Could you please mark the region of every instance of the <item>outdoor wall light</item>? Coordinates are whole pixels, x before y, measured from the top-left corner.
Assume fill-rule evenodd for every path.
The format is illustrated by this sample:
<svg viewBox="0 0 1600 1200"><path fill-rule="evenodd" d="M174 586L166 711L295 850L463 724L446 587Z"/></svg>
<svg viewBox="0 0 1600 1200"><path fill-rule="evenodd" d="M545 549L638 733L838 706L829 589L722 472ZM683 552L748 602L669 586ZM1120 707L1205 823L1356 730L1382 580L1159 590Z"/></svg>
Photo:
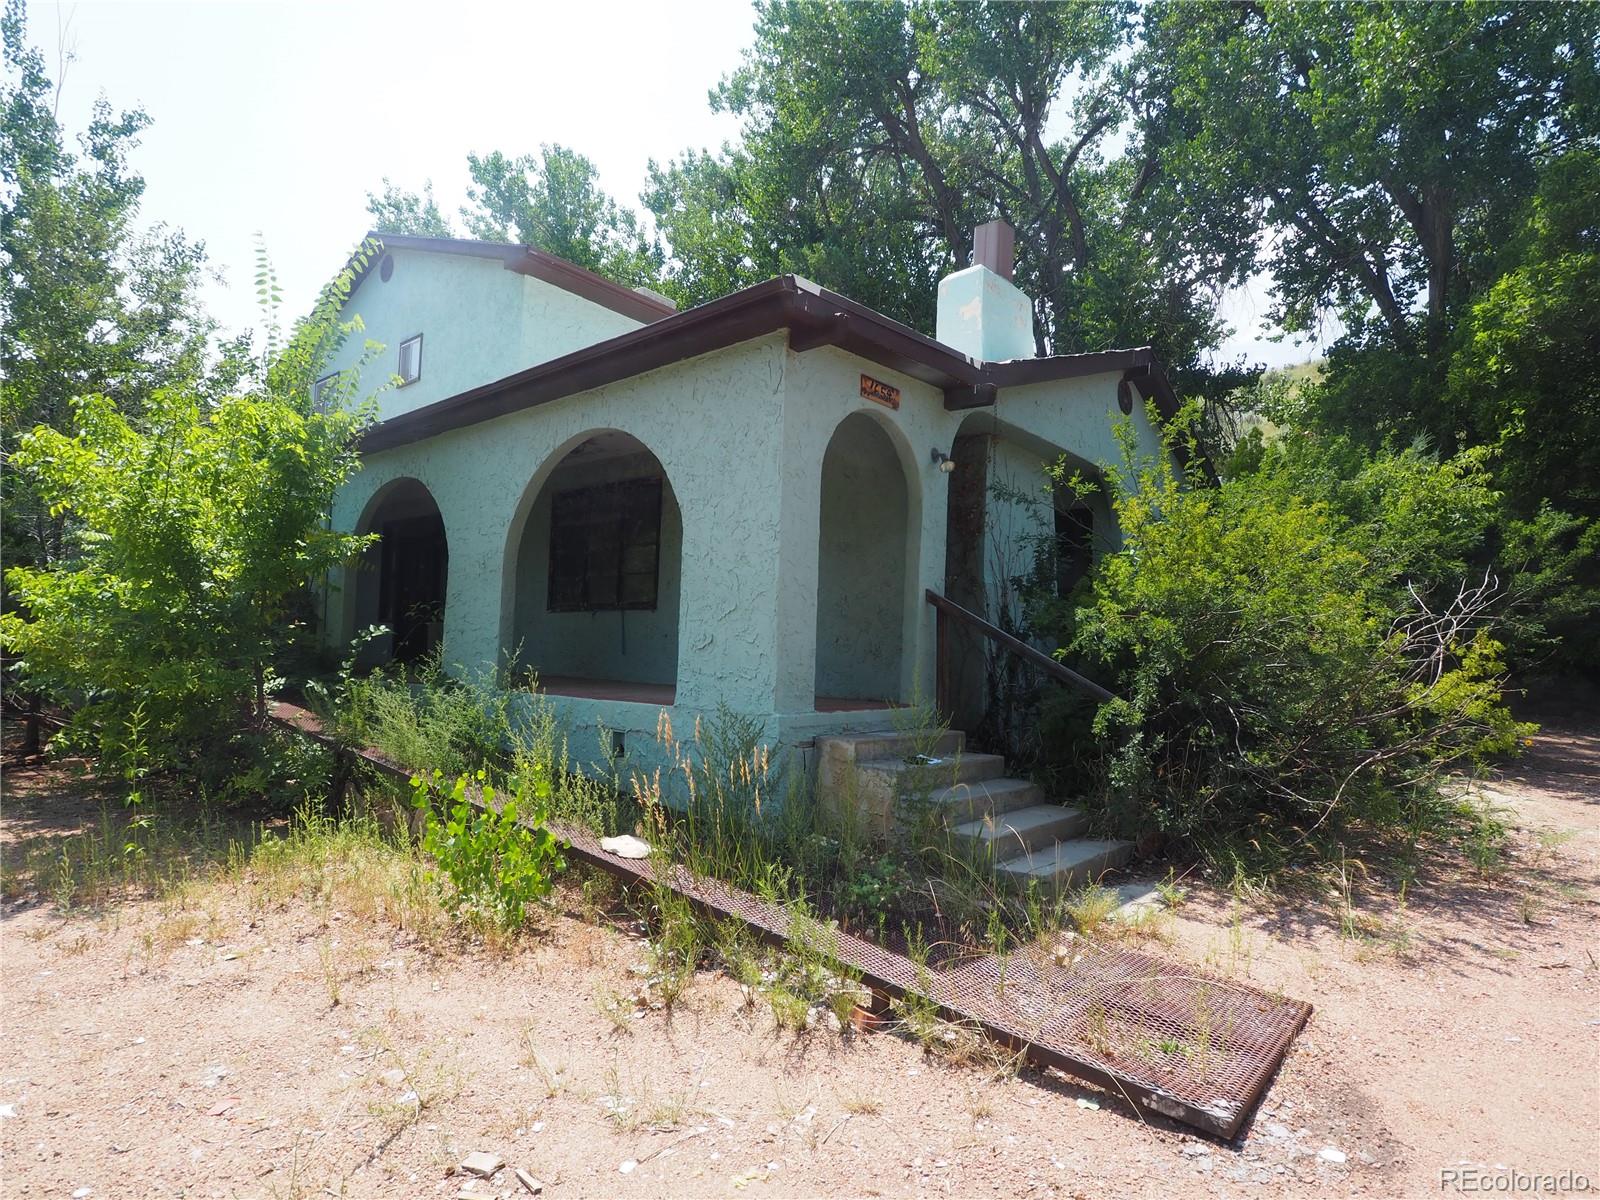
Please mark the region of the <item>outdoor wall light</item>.
<svg viewBox="0 0 1600 1200"><path fill-rule="evenodd" d="M942 473L950 473L954 471L956 464L952 457L938 448L933 448L931 452L931 461Z"/></svg>

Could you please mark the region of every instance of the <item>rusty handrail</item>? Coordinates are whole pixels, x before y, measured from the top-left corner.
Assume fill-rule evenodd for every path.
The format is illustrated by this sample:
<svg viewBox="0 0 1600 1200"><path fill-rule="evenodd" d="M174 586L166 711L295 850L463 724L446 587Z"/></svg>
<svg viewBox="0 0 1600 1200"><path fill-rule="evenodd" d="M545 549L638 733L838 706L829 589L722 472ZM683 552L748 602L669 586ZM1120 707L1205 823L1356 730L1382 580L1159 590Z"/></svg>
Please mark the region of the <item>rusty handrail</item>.
<svg viewBox="0 0 1600 1200"><path fill-rule="evenodd" d="M1038 668L1053 679L1084 691L1103 702L1115 699L1115 694L1065 666L1053 658L1001 629L977 614L931 589L926 589L925 598L938 614L938 627L936 631L939 681L942 694L939 701L940 708L948 712L949 697L946 677L948 645L944 627L945 617L959 620L1009 652Z"/></svg>

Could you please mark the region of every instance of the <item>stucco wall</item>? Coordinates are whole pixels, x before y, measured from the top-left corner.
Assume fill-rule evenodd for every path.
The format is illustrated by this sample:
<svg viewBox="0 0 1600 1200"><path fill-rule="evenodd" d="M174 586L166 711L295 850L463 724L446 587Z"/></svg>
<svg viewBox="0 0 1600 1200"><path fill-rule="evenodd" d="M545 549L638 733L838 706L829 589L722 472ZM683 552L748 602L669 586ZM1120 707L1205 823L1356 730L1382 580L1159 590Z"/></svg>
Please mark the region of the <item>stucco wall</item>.
<svg viewBox="0 0 1600 1200"><path fill-rule="evenodd" d="M682 540L682 515L668 480L663 483L656 609L594 612L548 612L548 590L552 499L558 491L644 477L663 477L659 465L649 455L637 455L581 466L564 465L553 474L528 515L516 560L516 596L509 652L520 649L519 664L545 674L663 684L673 684L677 671Z"/></svg>
<svg viewBox="0 0 1600 1200"><path fill-rule="evenodd" d="M335 501L334 524L348 530L384 483L408 475L426 485L439 507L449 543L450 567L444 633L446 662L461 671L494 664L528 629L517 611L519 550L549 522L535 506L541 489L567 452L598 432L616 429L641 441L661 463L677 503L681 524L674 724L681 736L721 704L763 718L770 743L793 745L820 733L889 727L889 713L815 713L819 627L836 604L819 585L824 454L835 433L852 413L876 426L892 448L897 472L879 464L883 484L904 490L899 597L879 604L882 640L898 636L900 697L932 696L934 621L923 590L943 590L949 479L931 460L930 449L948 451L968 414L948 412L939 389L830 347L795 355L780 333L541 406L372 455ZM1011 440L1033 456L1007 458L1012 473L1036 473L1051 445L1073 449L1089 464L1115 460L1116 375L1007 390L990 416L1017 433ZM652 743L659 712L650 704L556 699L580 755L595 755L599 726L627 734L630 765L647 769L662 762ZM898 411L861 398L859 379L864 372L901 390ZM356 617L348 588L330 596L329 629L348 638ZM612 613L591 621L597 662ZM1158 446L1141 412L1133 417L1141 445ZM548 555L536 548L524 565L542 570ZM521 579L522 593L543 598L540 582ZM630 663L620 677L640 679ZM436 363L425 355L424 379Z"/></svg>
<svg viewBox="0 0 1600 1200"><path fill-rule="evenodd" d="M350 529L372 495L391 479L410 475L428 487L439 507L449 543L450 571L445 616L445 659L456 671L474 671L496 662L515 642L516 558L538 492L567 452L599 431L617 430L640 440L662 464L682 516L676 723L681 731L722 702L743 713L773 714L777 669L779 495L785 340L778 334L555 402L366 457L363 470L335 498L335 527ZM560 707L574 727L575 745L591 751L594 727L602 722L647 749L659 714L651 705L561 700ZM348 589L339 586L330 597L328 628L346 639L354 626ZM815 524L808 553L815 571Z"/></svg>
<svg viewBox="0 0 1600 1200"><path fill-rule="evenodd" d="M820 696L866 699L900 698L903 603L905 592L908 497L901 465L887 434L871 417L858 413L845 417L829 441L822 461L816 649L816 692Z"/></svg>
<svg viewBox="0 0 1600 1200"><path fill-rule="evenodd" d="M364 397L380 389L379 416L387 417L410 411L637 327L640 323L543 281L507 270L499 260L412 250L394 250L392 277L385 283L375 263L346 306L345 317L358 316L365 329L352 335L327 367L328 372L355 368L367 354L372 356L360 369L356 395ZM405 387L388 387L397 370L399 342L421 332L423 336L421 378Z"/></svg>
<svg viewBox="0 0 1600 1200"><path fill-rule="evenodd" d="M876 424L893 448L898 468L884 483L903 489L907 500L903 539L905 568L894 627L901 631L900 699L932 698L932 620L922 594L926 587L942 588L947 478L931 461L931 447L948 448L960 419L944 410L942 393L937 388L830 347L789 356L784 412L781 568L783 584L779 616L784 644L793 648L784 658L778 693L779 712L791 718L795 731L813 729L813 687L817 678L818 578L823 455L840 424L853 413ZM901 406L895 411L860 397L862 372L901 390Z"/></svg>

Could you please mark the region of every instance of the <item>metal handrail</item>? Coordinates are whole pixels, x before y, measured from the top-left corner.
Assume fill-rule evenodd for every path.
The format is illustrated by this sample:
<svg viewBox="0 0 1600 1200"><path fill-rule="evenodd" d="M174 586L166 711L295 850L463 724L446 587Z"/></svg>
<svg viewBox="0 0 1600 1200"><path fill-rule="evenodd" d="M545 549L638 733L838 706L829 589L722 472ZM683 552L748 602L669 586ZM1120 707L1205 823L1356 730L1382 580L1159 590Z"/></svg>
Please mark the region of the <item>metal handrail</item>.
<svg viewBox="0 0 1600 1200"><path fill-rule="evenodd" d="M926 602L933 606L938 616L936 635L941 709L948 711L949 693L947 678L948 646L944 618L959 620L1002 648L1038 668L1053 679L1086 692L1102 702L1116 699L1114 693L1065 666L1053 658L1001 629L977 614L931 589L926 589L925 594Z"/></svg>

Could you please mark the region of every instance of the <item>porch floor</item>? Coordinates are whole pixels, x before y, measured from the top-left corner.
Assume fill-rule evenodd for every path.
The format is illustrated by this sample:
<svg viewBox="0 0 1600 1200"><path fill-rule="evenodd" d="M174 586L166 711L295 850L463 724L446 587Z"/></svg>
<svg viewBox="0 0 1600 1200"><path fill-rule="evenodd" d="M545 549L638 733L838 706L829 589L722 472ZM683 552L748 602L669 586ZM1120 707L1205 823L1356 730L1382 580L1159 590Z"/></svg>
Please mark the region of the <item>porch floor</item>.
<svg viewBox="0 0 1600 1200"><path fill-rule="evenodd" d="M895 702L885 699L871 699L823 696L819 695L815 697L815 711L822 713L829 713L884 710L899 707Z"/></svg>
<svg viewBox="0 0 1600 1200"><path fill-rule="evenodd" d="M617 681L558 675L540 675L538 679L538 690L546 694L586 699L618 701L670 706L675 703L676 689L674 684L656 684L633 681ZM875 711L896 707L895 703L889 700L822 696L815 696L815 712L824 713Z"/></svg>
<svg viewBox="0 0 1600 1200"><path fill-rule="evenodd" d="M543 693L577 698L645 703L660 706L672 706L675 702L676 684L655 684L642 682L602 680L571 676L550 675L538 677L538 690Z"/></svg>

